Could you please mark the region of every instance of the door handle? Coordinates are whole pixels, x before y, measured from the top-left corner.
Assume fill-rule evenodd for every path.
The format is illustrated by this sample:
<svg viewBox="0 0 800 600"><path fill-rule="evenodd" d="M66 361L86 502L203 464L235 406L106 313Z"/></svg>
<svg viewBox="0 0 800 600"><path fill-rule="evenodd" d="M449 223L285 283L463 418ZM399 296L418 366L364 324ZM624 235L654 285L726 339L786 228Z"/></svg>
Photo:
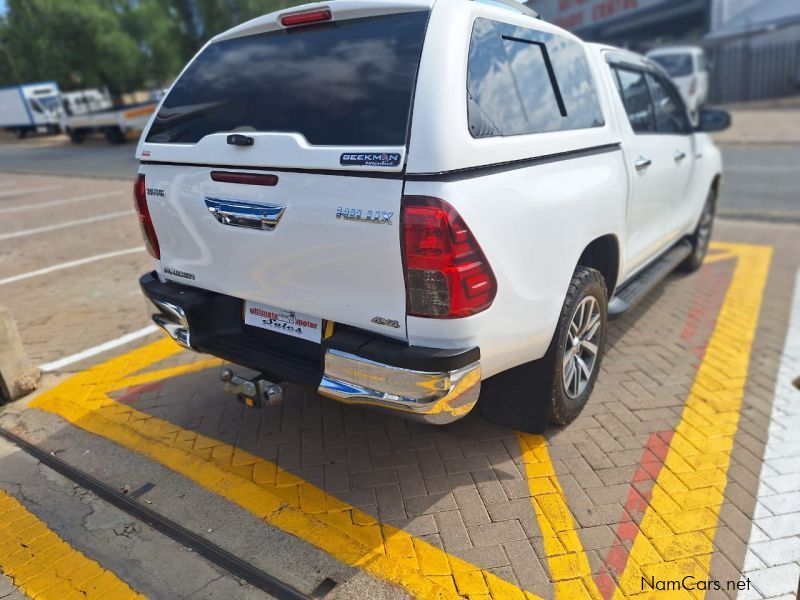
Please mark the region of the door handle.
<svg viewBox="0 0 800 600"><path fill-rule="evenodd" d="M674 155L674 158L675 162L679 163L685 159L686 157L686 153L682 151L676 151Z"/></svg>
<svg viewBox="0 0 800 600"><path fill-rule="evenodd" d="M241 201L230 201L206 197L205 203L209 211L220 224L263 230L273 230L281 218L285 210L285 205L257 204Z"/></svg>
<svg viewBox="0 0 800 600"><path fill-rule="evenodd" d="M635 160L634 165L636 170L640 171L648 168L653 162L649 159L641 156Z"/></svg>

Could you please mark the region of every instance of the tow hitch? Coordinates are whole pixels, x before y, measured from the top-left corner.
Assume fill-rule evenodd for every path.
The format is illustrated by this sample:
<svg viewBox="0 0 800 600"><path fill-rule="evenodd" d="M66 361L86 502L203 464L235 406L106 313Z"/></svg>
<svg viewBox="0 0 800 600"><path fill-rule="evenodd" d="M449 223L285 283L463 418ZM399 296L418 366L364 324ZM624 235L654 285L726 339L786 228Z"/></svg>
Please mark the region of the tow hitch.
<svg viewBox="0 0 800 600"><path fill-rule="evenodd" d="M264 379L259 375L252 379L248 379L235 374L230 368L223 368L220 373L220 379L224 384L224 391L236 395L239 401L252 408L260 408L281 403L283 399L283 386Z"/></svg>

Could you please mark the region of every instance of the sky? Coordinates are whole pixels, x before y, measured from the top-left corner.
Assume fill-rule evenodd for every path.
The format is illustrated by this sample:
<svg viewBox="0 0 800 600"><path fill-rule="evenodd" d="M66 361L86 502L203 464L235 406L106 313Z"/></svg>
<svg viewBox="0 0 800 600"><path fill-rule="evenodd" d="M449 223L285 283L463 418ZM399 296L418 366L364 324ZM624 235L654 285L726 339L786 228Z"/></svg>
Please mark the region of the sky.
<svg viewBox="0 0 800 600"><path fill-rule="evenodd" d="M6 0L0 0L0 15L5 14L6 10Z"/></svg>

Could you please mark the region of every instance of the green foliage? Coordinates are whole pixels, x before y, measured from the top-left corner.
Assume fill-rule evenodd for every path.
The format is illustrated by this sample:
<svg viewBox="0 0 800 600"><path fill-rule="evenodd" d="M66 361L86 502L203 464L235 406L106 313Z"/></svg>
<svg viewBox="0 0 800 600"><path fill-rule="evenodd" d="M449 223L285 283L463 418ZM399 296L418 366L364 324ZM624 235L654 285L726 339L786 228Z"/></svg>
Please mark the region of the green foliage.
<svg viewBox="0 0 800 600"><path fill-rule="evenodd" d="M9 0L6 18L0 18L0 84L56 79L63 90L106 85L114 94L145 87L160 87L169 84L183 66L210 37L246 20L301 1L281 0Z"/></svg>

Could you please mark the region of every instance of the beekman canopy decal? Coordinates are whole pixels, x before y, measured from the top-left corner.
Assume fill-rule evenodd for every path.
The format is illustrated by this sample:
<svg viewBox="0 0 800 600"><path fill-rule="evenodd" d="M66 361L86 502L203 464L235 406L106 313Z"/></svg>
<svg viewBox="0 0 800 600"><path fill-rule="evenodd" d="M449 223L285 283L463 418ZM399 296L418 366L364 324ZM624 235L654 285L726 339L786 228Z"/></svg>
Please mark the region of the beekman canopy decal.
<svg viewBox="0 0 800 600"><path fill-rule="evenodd" d="M343 153L340 158L340 164L344 166L364 166L387 167L395 167L399 165L401 157L399 153Z"/></svg>

